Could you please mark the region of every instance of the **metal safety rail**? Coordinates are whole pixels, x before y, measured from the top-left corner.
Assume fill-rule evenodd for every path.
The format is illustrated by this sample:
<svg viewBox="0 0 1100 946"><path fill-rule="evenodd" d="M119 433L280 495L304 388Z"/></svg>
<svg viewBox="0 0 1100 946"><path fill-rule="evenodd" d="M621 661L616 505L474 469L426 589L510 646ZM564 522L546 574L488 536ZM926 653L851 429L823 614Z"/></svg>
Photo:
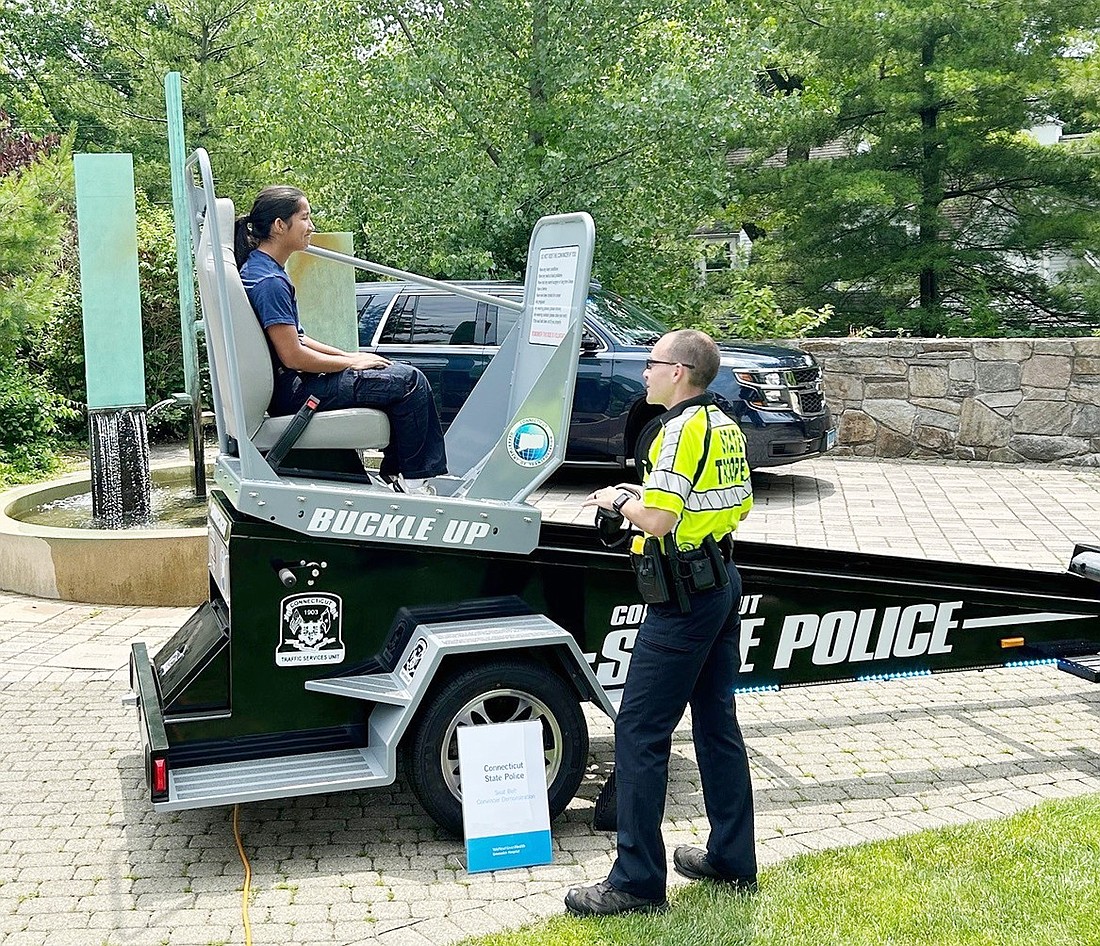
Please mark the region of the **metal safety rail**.
<svg viewBox="0 0 1100 946"><path fill-rule="evenodd" d="M384 541L417 546L459 547L527 554L537 545L542 515L523 501L564 459L587 289L591 274L594 228L587 213L542 218L531 237L525 297L520 318L447 434L450 475L433 479L436 496L396 493L382 486L332 481L319 471L316 476L278 475L249 437L232 437L226 427L226 414L243 419L246 410L240 382L242 357L234 333L224 329L225 372L211 360L211 381L219 444L213 477L239 511L311 536L341 535L356 541ZM187 161L186 186L194 248L198 258L204 227L215 225L216 203L210 159L203 149L197 149ZM200 295L204 311L217 306L222 314L230 312L230 267L219 252L208 250L214 284ZM319 252L349 265L380 268L352 257ZM230 319L205 319L208 334L231 324ZM385 272L432 285L431 279L382 267Z"/></svg>

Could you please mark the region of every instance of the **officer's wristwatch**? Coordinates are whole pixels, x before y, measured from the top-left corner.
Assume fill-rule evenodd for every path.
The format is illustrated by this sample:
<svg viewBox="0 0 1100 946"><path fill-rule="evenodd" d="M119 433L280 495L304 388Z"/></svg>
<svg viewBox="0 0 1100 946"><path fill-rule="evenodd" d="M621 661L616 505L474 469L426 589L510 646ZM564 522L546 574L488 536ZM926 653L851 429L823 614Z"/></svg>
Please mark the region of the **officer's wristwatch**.
<svg viewBox="0 0 1100 946"><path fill-rule="evenodd" d="M622 510L626 503L635 497L630 493L624 490L620 492L612 502L612 508L617 513L622 514Z"/></svg>

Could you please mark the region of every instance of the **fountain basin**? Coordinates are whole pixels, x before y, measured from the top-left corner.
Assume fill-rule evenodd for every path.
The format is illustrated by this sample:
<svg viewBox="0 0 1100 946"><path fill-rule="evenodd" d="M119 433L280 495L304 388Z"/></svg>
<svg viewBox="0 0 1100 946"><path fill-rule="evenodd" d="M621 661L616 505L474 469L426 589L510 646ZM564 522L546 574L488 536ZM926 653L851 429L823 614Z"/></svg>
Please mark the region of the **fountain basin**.
<svg viewBox="0 0 1100 946"><path fill-rule="evenodd" d="M153 606L195 606L206 599L208 591L207 558L207 535L205 526L196 528L133 528L122 530L61 528L22 521L16 517L41 504L64 499L91 491L90 473L84 471L48 482L19 487L0 494L0 589L46 598L102 604ZM153 480L187 480L189 466L155 466Z"/></svg>

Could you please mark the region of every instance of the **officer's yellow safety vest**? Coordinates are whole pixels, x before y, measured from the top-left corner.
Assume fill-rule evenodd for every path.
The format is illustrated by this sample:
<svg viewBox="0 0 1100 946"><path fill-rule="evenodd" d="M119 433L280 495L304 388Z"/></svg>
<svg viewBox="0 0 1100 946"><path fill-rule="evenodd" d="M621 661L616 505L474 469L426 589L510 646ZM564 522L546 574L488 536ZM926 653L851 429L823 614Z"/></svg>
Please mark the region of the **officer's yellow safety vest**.
<svg viewBox="0 0 1100 946"><path fill-rule="evenodd" d="M677 405L659 418L660 426L648 450L648 469L643 481L645 505L670 511L679 517L672 534L679 549L698 548L708 533L719 540L733 531L752 508L753 498L744 437L738 425L717 407L710 396L705 394Z"/></svg>

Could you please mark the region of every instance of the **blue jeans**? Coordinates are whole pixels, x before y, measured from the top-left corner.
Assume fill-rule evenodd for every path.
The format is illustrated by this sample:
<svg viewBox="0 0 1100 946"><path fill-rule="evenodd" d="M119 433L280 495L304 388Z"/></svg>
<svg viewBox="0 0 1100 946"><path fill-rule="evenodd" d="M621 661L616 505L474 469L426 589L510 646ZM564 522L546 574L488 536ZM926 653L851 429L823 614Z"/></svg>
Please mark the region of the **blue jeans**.
<svg viewBox="0 0 1100 946"><path fill-rule="evenodd" d="M320 400L319 411L364 407L380 409L389 417L391 430L390 443L383 453L381 472L385 475L401 474L408 478L425 478L447 472L444 438L430 384L420 370L410 365L395 362L386 367L375 369L346 369L340 373L312 374L282 371L277 374L272 409L273 414L294 414L311 394Z"/></svg>
<svg viewBox="0 0 1100 946"><path fill-rule="evenodd" d="M666 853L660 828L665 808L672 734L689 702L692 709L692 733L700 771L705 808L711 827L707 848L708 862L725 875L755 879L757 868L754 841L754 820L749 767L733 696L738 655L741 578L732 562L728 567L731 582L724 588L691 595L692 612L684 616L675 605L651 605L638 633L615 726L618 838L617 859L608 878L614 887L648 900L664 900L666 889Z"/></svg>

